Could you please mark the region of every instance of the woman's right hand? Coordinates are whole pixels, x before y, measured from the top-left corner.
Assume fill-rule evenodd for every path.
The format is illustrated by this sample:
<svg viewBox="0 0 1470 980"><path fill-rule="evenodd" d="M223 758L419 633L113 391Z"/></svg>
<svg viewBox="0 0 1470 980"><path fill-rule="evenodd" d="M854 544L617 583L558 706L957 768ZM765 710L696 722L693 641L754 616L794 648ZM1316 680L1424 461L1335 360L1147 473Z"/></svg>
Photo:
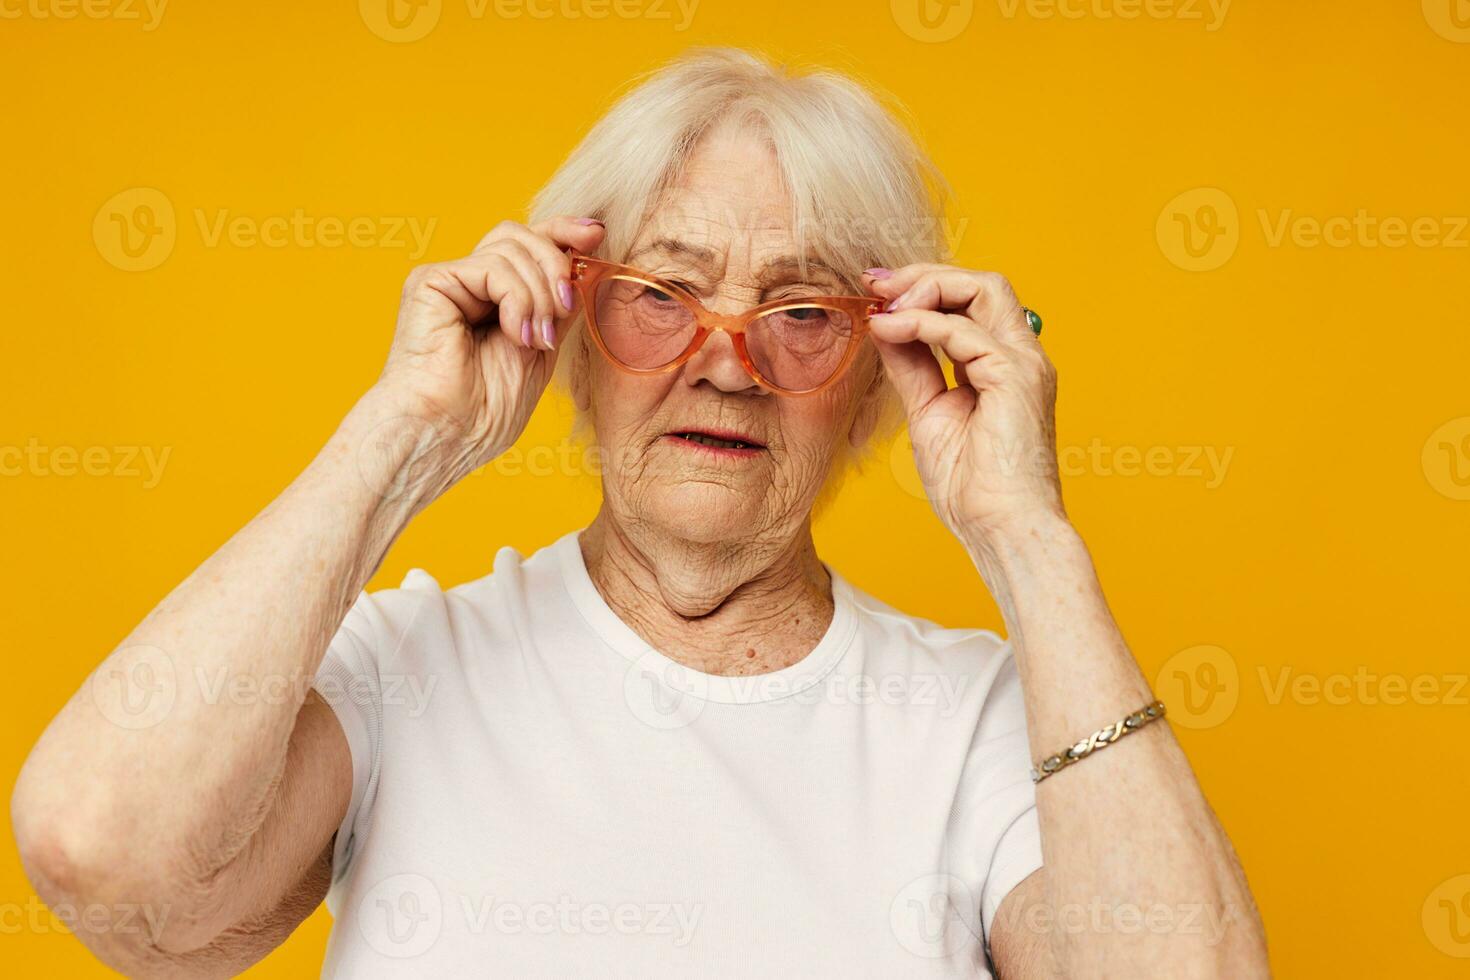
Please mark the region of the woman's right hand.
<svg viewBox="0 0 1470 980"><path fill-rule="evenodd" d="M467 258L416 267L406 281L396 329L387 362L375 387L399 412L432 425L441 448L454 463L454 480L505 452L521 434L551 376L561 330L573 312L575 299L565 247L591 252L601 243L605 228L592 218L557 217L531 227L507 220L494 228Z"/></svg>

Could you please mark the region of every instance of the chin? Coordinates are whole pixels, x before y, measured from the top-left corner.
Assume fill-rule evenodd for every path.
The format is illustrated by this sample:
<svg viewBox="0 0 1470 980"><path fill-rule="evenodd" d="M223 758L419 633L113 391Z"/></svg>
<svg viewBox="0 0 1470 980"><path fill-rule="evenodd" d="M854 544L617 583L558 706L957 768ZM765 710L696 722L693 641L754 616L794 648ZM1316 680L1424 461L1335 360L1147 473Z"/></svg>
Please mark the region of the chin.
<svg viewBox="0 0 1470 980"><path fill-rule="evenodd" d="M765 509L765 485L742 487L727 476L718 482L707 475L691 475L688 479L660 487L643 497L646 518L663 527L673 536L704 544L746 538L760 525Z"/></svg>

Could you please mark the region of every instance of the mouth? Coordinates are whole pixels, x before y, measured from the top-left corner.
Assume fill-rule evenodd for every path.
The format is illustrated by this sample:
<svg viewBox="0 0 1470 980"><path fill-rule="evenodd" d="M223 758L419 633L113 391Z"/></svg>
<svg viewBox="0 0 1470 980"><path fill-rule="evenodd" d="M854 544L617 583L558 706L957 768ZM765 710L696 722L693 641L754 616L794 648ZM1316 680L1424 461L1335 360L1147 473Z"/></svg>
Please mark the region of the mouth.
<svg viewBox="0 0 1470 980"><path fill-rule="evenodd" d="M716 453L721 455L751 457L766 450L766 445L748 435L731 431L707 429L692 429L667 433L662 438L666 440L672 440L691 449Z"/></svg>

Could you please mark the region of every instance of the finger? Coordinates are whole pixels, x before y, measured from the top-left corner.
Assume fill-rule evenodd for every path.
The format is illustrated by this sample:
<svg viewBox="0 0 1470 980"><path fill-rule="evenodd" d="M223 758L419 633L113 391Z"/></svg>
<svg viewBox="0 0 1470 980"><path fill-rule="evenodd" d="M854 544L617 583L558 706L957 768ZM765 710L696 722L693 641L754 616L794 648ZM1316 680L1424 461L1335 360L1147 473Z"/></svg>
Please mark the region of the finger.
<svg viewBox="0 0 1470 980"><path fill-rule="evenodd" d="M920 342L890 343L874 336L873 340L888 376L899 396L908 418L916 417L933 399L943 394L949 387L941 365L930 347Z"/></svg>
<svg viewBox="0 0 1470 980"><path fill-rule="evenodd" d="M443 267L448 274L435 282L436 287L465 309L456 292L478 307L479 313L466 319L472 324L482 321L492 307L496 310L502 331L516 343L531 348L530 328L535 307L534 297L513 264L500 252L487 252L474 255L448 263Z"/></svg>
<svg viewBox="0 0 1470 980"><path fill-rule="evenodd" d="M605 233L605 227L599 219L588 217L564 216L556 216L531 226L530 230L551 240L558 249L573 248L583 252L592 252L601 244Z"/></svg>
<svg viewBox="0 0 1470 980"><path fill-rule="evenodd" d="M890 309L918 308L947 311L961 311L991 331L1004 343L1032 346L1038 342L1027 321L1023 309L1010 282L998 273L933 264L922 264L898 270L893 277L903 288L901 292L893 293L898 288L885 279L886 296L892 294Z"/></svg>
<svg viewBox="0 0 1470 980"><path fill-rule="evenodd" d="M477 244L472 254L478 254L488 249L499 242L513 237L519 232L526 230L526 226L518 222L512 221L507 219L500 222L487 232Z"/></svg>
<svg viewBox="0 0 1470 980"><path fill-rule="evenodd" d="M992 386L997 380L991 369L994 363L1011 355L989 331L965 316L914 309L873 316L870 320L875 337L893 342L904 340L922 342L939 348L954 365L956 382L983 390Z"/></svg>
<svg viewBox="0 0 1470 980"><path fill-rule="evenodd" d="M904 309L891 313L875 314L870 319L870 327L876 338L893 343L919 342L939 347L950 360L958 365L999 352L1000 346L993 336L979 324L965 316L922 309Z"/></svg>
<svg viewBox="0 0 1470 980"><path fill-rule="evenodd" d="M548 289L556 301L554 315L558 318L565 318L574 312L575 298L570 279L570 259L560 246L545 234L531 228L526 228L515 235L514 240L529 253L532 259L539 267L548 284Z"/></svg>
<svg viewBox="0 0 1470 980"><path fill-rule="evenodd" d="M547 350L554 349L555 343L554 321L556 314L556 305L551 286L542 267L527 247L519 239L507 239L496 244L495 251L507 259L515 269L532 296L531 327L531 337L534 345Z"/></svg>
<svg viewBox="0 0 1470 980"><path fill-rule="evenodd" d="M952 268L938 263L914 263L896 269L866 270L863 277L864 282L868 283L874 294L889 299L897 297L906 291L923 275L944 268Z"/></svg>

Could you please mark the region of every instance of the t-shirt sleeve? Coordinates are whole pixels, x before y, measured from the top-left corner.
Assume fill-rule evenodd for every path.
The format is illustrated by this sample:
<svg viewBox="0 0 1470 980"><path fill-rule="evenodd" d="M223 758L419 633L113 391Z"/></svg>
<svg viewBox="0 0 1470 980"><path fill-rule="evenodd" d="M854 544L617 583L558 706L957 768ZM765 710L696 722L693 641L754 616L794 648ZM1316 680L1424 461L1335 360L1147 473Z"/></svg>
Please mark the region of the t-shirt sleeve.
<svg viewBox="0 0 1470 980"><path fill-rule="evenodd" d="M1040 829L1035 804L1035 788L1030 777L1030 756L1022 688L1015 663L1007 647L1005 657L989 689L965 767L961 793L961 811L951 830L963 840L954 843L981 881L978 898L980 921L987 947L997 910L1007 894L1043 864Z"/></svg>
<svg viewBox="0 0 1470 980"><path fill-rule="evenodd" d="M349 746L353 773L351 801L336 834L332 856L332 880L334 887L345 875L371 815L381 756L383 724L382 684L380 671L383 616L374 597L364 592L359 595L330 644L312 686L336 714Z"/></svg>

